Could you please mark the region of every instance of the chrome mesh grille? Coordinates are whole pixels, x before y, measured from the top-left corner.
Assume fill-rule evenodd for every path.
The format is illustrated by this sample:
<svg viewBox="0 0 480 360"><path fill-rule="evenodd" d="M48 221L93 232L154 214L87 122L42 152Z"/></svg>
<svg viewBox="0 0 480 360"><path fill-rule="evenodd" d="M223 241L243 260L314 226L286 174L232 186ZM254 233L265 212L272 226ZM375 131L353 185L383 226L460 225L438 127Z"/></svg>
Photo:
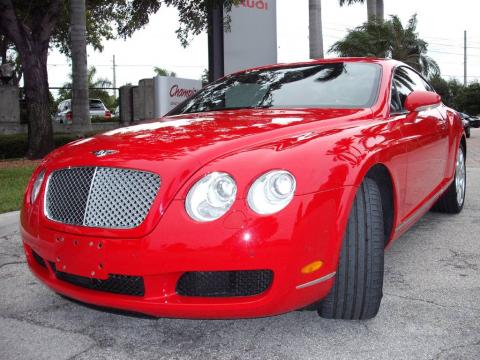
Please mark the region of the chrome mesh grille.
<svg viewBox="0 0 480 360"><path fill-rule="evenodd" d="M72 225L107 228L133 228L141 224L145 218L152 204L160 185L160 176L148 172L126 169L103 167L78 167L53 171L48 181L45 200L45 212L48 219Z"/></svg>
<svg viewBox="0 0 480 360"><path fill-rule="evenodd" d="M151 205L159 186L159 180L157 175L151 173L132 170L124 170L113 168L98 168L91 188L84 222L86 226L96 227L119 228L129 228L138 226L144 219Z"/></svg>
<svg viewBox="0 0 480 360"><path fill-rule="evenodd" d="M62 223L80 225L83 223L88 197L90 187L93 177L95 171L95 167L80 167L78 168L62 169L52 173L48 182L48 187L46 195L46 207L47 217L51 219Z"/></svg>
<svg viewBox="0 0 480 360"><path fill-rule="evenodd" d="M224 271L202 272L186 272L178 279L176 290L179 295L186 296L215 297L225 297L252 296L260 294L265 291L271 286L273 279L273 271L269 270L244 270L242 271Z"/></svg>

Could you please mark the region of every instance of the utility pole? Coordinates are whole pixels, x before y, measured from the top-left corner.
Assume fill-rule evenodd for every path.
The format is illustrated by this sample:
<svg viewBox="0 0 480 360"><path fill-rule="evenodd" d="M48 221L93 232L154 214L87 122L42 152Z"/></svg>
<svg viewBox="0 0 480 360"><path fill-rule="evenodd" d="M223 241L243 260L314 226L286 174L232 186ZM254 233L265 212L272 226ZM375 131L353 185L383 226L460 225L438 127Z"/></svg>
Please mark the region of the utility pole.
<svg viewBox="0 0 480 360"><path fill-rule="evenodd" d="M115 55L113 55L113 85L114 91L113 89L113 94L115 98L117 97L116 82L116 70Z"/></svg>
<svg viewBox="0 0 480 360"><path fill-rule="evenodd" d="M464 86L467 86L467 32L465 29L464 34Z"/></svg>

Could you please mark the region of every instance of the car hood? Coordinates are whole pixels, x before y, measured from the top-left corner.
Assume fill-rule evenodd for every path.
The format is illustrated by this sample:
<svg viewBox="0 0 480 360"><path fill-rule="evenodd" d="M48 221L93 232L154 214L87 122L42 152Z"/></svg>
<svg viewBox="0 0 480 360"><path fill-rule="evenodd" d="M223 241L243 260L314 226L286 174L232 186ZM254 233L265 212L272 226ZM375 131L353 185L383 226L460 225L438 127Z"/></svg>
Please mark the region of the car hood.
<svg viewBox="0 0 480 360"><path fill-rule="evenodd" d="M86 165L107 166L115 164L121 167L147 170L164 174L174 169L177 177L183 168L193 170L193 165L202 166L220 156L254 146L315 129L324 131L344 126L348 121L370 116L370 110L340 109L328 110L245 110L213 112L165 117L156 121L145 122L138 125L121 128L88 138L75 141L55 151L46 160L58 166ZM93 153L100 150L113 150L108 156L98 157Z"/></svg>
<svg viewBox="0 0 480 360"><path fill-rule="evenodd" d="M237 110L173 116L111 131L86 139L78 140L56 150L49 155L44 164L51 171L59 168L81 166L101 166L127 168L155 172L161 176L160 201L160 211L164 210L183 184L196 172L211 161L223 156L284 139L290 139L294 136L314 130L323 131L348 126L349 121L372 116L369 109L358 110L346 110L333 109L329 110ZM98 157L94 154L100 150L111 150L107 155Z"/></svg>

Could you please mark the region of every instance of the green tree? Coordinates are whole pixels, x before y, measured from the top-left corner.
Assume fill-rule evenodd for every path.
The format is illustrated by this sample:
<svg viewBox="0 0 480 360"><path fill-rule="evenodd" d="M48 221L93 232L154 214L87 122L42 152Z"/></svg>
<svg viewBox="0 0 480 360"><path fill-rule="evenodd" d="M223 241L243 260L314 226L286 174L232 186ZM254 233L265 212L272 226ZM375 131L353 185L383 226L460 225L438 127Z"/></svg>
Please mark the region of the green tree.
<svg viewBox="0 0 480 360"><path fill-rule="evenodd" d="M441 96L443 103L447 105L447 106L454 107L453 96L449 83L438 74L433 75L435 76L430 77L429 81L437 93Z"/></svg>
<svg viewBox="0 0 480 360"><path fill-rule="evenodd" d="M463 95L465 87L461 82L456 79L452 79L448 81L449 91L452 97L452 101L451 106L456 109L463 110L459 108L459 104L462 102L461 98Z"/></svg>
<svg viewBox="0 0 480 360"><path fill-rule="evenodd" d="M464 86L461 82L456 79L446 80L437 75L432 77L429 79L436 92L442 97L442 101L448 106L458 111L464 112L470 115L480 115L480 84L477 82L470 83L468 86Z"/></svg>
<svg viewBox="0 0 480 360"><path fill-rule="evenodd" d="M458 81L454 81L450 84L453 93L454 91L454 100L457 110L464 112L471 115L480 115L480 83L476 82L471 83L465 87L461 86ZM456 86L460 85L460 87Z"/></svg>
<svg viewBox="0 0 480 360"><path fill-rule="evenodd" d="M428 43L420 38L416 32L417 20L416 14L411 17L406 27L403 26L398 16L394 15L388 20L383 22L379 21L369 21L354 29L349 31L345 38L333 44L328 52L334 52L343 57L355 56L366 57L390 58L405 62L417 70L427 76L432 76L440 73L439 65L432 58L427 55Z"/></svg>
<svg viewBox="0 0 480 360"><path fill-rule="evenodd" d="M21 59L24 77L24 83L28 114L29 135L27 157L32 158L41 158L53 148L53 133L48 104L49 97L47 63L49 47L55 47L65 54L70 54L69 36L70 32L69 0L0 0L0 33L6 36L14 45ZM151 15L159 11L162 5L178 8L180 25L176 32L182 44L186 46L191 35L197 35L206 29L208 22L208 9L215 6L225 5L227 13L233 4L238 4L239 0L91 0L86 1L86 15L87 43L97 50L102 50L102 41L119 37L127 38L147 24Z"/></svg>
<svg viewBox="0 0 480 360"><path fill-rule="evenodd" d="M176 75L176 73L172 71L170 71L166 69L159 67L155 66L153 70L154 70L156 76L166 76L175 77Z"/></svg>
<svg viewBox="0 0 480 360"><path fill-rule="evenodd" d="M370 21L377 19L377 20L382 21L384 20L384 1L382 0L366 0L367 4L367 19ZM356 3L360 3L364 4L365 0L339 0L339 2L340 6L349 5L351 5Z"/></svg>
<svg viewBox="0 0 480 360"><path fill-rule="evenodd" d="M204 69L200 78L200 79L202 82L202 86L206 86L209 82L209 71L208 69Z"/></svg>
<svg viewBox="0 0 480 360"><path fill-rule="evenodd" d="M112 83L108 79L102 78L97 78L97 69L93 66L89 66L87 74L87 84L89 91L89 98L98 98L112 111L115 107L115 97L109 94L106 88L112 88ZM57 102L60 102L67 99L72 99L72 73L69 74L70 81L64 84L61 89L59 89Z"/></svg>

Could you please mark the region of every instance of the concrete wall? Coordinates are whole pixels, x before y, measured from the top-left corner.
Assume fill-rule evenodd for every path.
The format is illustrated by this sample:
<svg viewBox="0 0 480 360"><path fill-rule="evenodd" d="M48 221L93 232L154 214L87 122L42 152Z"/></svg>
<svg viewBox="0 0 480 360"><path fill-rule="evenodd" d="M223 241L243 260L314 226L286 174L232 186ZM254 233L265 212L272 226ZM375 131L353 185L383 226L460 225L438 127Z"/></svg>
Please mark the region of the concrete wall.
<svg viewBox="0 0 480 360"><path fill-rule="evenodd" d="M144 111L143 98L142 89L138 86L134 86L132 89L132 109L133 113L132 120L135 122L144 119Z"/></svg>
<svg viewBox="0 0 480 360"><path fill-rule="evenodd" d="M28 133L28 125L20 123L19 89L15 86L7 85L0 85L0 134L9 134ZM92 123L91 127L92 131L99 132L111 130L122 126L122 124L115 122L102 122L100 123ZM63 124L53 121L53 131L56 133L75 133L82 132L82 129L69 125ZM130 119L126 124L129 125L131 121Z"/></svg>
<svg viewBox="0 0 480 360"><path fill-rule="evenodd" d="M5 134L15 133L22 132L26 130L26 126L21 124L20 123L19 87L11 85L0 85L0 133Z"/></svg>
<svg viewBox="0 0 480 360"><path fill-rule="evenodd" d="M102 132L112 130L123 126L118 122L96 122L91 124L92 132ZM54 133L73 133L82 132L78 128L73 125L61 124L53 121L53 129Z"/></svg>
<svg viewBox="0 0 480 360"><path fill-rule="evenodd" d="M143 98L144 104L143 103L144 108L143 119L154 119L154 103L155 99L154 84L154 79L143 79L139 81L139 86L143 91L144 100Z"/></svg>
<svg viewBox="0 0 480 360"><path fill-rule="evenodd" d="M119 92L120 99L119 104L120 116L120 120L121 124L125 125L129 125L133 120L133 97L132 99L133 93L133 87L130 85L127 85L120 87Z"/></svg>
<svg viewBox="0 0 480 360"><path fill-rule="evenodd" d="M28 128L27 124L18 124L18 126L8 126L4 123L0 123L0 134L8 135L9 134L15 134L26 133L28 132ZM106 122L104 123L92 123L92 132L103 132L115 129L124 126L117 122ZM71 125L61 124L54 122L53 125L53 129L54 133L73 133L82 132L76 126L75 128Z"/></svg>
<svg viewBox="0 0 480 360"><path fill-rule="evenodd" d="M155 96L154 87L154 83L153 79L143 79L139 81L138 86L134 86L132 89L132 97L133 121L135 122L147 119L151 119L154 118L154 102Z"/></svg>
<svg viewBox="0 0 480 360"><path fill-rule="evenodd" d="M127 125L132 122L134 123L139 121L160 118L177 105L189 97L202 88L202 82L199 80L186 79L174 77L159 76L152 78L139 80L138 86L127 85L120 88L120 116L122 125Z"/></svg>

